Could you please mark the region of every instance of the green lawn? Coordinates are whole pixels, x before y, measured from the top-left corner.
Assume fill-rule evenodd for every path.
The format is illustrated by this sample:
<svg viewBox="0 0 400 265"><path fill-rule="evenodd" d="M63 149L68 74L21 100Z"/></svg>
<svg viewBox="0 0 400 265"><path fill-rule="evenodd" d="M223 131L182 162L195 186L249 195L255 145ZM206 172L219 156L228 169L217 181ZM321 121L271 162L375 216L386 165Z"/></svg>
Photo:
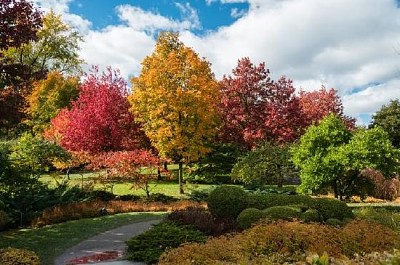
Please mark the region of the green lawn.
<svg viewBox="0 0 400 265"><path fill-rule="evenodd" d="M70 179L68 180L66 179L66 175L62 174L56 175L57 174L49 175L42 175L40 179L42 182L47 184L51 187L56 187L60 183L66 180L69 186L80 186L78 187L93 185L95 189L106 189L107 191L111 191L111 185L109 184L106 185L96 182L96 178L100 175L96 172L89 172L87 173L78 173L70 174ZM179 186L177 181L151 181L150 186L150 193L162 193L169 196L180 197L186 197L179 194ZM113 193L117 195L121 195L132 194L141 196L145 196L144 190L140 189L132 189L132 183L126 182L124 183L115 183L112 188ZM216 185L200 184L185 184L184 187L186 193L190 192L193 190L203 190L211 188ZM174 164L168 167L170 171L174 171Z"/></svg>
<svg viewBox="0 0 400 265"><path fill-rule="evenodd" d="M138 222L161 218L164 213L125 213L95 218L81 219L35 229L24 229L9 231L0 233L0 248L9 247L22 248L32 250L38 254L43 265L52 265L55 258L69 248L86 239L105 231L134 222Z"/></svg>

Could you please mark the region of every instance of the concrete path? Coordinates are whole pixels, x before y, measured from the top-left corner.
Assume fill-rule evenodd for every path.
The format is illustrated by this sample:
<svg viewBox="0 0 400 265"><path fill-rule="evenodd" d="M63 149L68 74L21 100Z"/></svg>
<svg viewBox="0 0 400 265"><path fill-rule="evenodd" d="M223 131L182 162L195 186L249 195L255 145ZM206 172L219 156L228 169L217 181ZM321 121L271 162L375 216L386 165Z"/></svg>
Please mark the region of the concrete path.
<svg viewBox="0 0 400 265"><path fill-rule="evenodd" d="M125 241L138 234L142 233L152 227L153 224L160 222L160 220L151 220L153 221L140 222L127 225L108 231L83 241L64 252L61 256L57 257L54 264L57 265L66 265L69 261L80 258L108 252L118 253L118 257L113 261L97 263L103 265L113 265L144 264L146 263L132 262L122 260L127 248ZM97 264L92 262L87 263L88 264Z"/></svg>

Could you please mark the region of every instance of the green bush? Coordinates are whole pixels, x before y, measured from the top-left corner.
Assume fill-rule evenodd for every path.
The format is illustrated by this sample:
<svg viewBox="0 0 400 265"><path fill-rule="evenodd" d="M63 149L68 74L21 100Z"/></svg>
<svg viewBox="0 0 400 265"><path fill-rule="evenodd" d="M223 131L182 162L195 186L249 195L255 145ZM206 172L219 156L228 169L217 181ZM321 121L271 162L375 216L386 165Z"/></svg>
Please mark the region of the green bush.
<svg viewBox="0 0 400 265"><path fill-rule="evenodd" d="M134 237L127 241L128 249L128 259L138 261L143 261L148 264L152 264L156 263L161 255L166 249L175 248L184 243L189 242L204 242L208 239L203 233L190 226L181 225L171 222L165 221L153 226L153 228L141 234Z"/></svg>
<svg viewBox="0 0 400 265"><path fill-rule="evenodd" d="M320 213L315 209L308 209L303 213L301 218L306 222L319 222L321 221L320 217Z"/></svg>
<svg viewBox="0 0 400 265"><path fill-rule="evenodd" d="M275 206L300 205L308 206L314 198L304 195L298 195L276 194L272 194L268 193L264 194L257 193L259 194L250 194L249 197L248 208L256 208L261 210L269 208Z"/></svg>
<svg viewBox="0 0 400 265"><path fill-rule="evenodd" d="M0 231L2 231L8 228L8 227L12 221L12 220L5 211L1 210L0 211Z"/></svg>
<svg viewBox="0 0 400 265"><path fill-rule="evenodd" d="M0 249L0 264L3 265L40 265L39 257L33 252L28 250L22 249L11 248L8 248L4 249Z"/></svg>
<svg viewBox="0 0 400 265"><path fill-rule="evenodd" d="M148 198L147 196L146 201L151 202L159 202L168 203L177 201L178 199L172 196L170 196L160 193L153 193L155 194L151 194Z"/></svg>
<svg viewBox="0 0 400 265"><path fill-rule="evenodd" d="M344 223L340 220L336 218L330 218L325 221L325 222L327 225L336 226L342 226L343 224Z"/></svg>
<svg viewBox="0 0 400 265"><path fill-rule="evenodd" d="M347 206L345 202L334 199L326 198L316 198L311 201L310 208L312 208L317 209L320 213L322 217L323 220L325 221L331 218L335 218L341 220L343 220L347 218L353 218L354 216L351 208Z"/></svg>
<svg viewBox="0 0 400 265"><path fill-rule="evenodd" d="M264 210L265 215L270 219L273 220L288 220L299 219L302 217L302 213L300 208L292 206L274 206Z"/></svg>
<svg viewBox="0 0 400 265"><path fill-rule="evenodd" d="M220 186L215 189L209 194L208 203L208 208L212 215L218 218L227 218L236 219L239 214L247 207L248 201L248 195L242 188L235 186Z"/></svg>
<svg viewBox="0 0 400 265"><path fill-rule="evenodd" d="M266 216L265 212L261 210L254 208L247 208L241 212L237 218L237 224L240 229L247 229L251 227L252 225L261 219L265 218Z"/></svg>

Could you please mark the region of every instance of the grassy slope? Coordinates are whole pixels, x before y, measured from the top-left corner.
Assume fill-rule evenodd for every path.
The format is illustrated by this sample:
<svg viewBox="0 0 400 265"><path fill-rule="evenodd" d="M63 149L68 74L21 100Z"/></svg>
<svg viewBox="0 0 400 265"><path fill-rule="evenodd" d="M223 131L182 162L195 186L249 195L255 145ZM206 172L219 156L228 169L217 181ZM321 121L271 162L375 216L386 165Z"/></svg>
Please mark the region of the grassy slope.
<svg viewBox="0 0 400 265"><path fill-rule="evenodd" d="M164 213L127 213L123 214L111 215L108 216L71 221L64 223L44 227L36 229L24 229L4 232L0 234L0 248L8 247L23 248L35 251L38 254L43 265L52 265L55 258L69 248L75 245L81 241L108 230L131 223L144 221L161 218Z"/></svg>

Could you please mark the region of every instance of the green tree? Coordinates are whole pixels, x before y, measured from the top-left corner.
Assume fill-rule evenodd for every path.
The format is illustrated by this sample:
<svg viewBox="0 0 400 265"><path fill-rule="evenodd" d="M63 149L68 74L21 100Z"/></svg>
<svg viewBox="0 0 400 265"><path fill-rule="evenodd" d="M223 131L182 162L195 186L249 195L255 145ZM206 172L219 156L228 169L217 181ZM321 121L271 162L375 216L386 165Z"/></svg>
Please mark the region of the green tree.
<svg viewBox="0 0 400 265"><path fill-rule="evenodd" d="M336 197L341 199L345 196L358 195L364 195L363 192L368 192L368 189L361 189L363 185L370 185L360 176L360 172L364 169L369 168L380 171L388 178L393 177L398 170L399 162L399 151L392 146L387 134L380 128L355 131L353 136L348 130L342 120L335 115L331 114L322 120L318 126L314 125L310 126L306 132L300 139L299 143L291 149L293 155L292 159L295 165L300 171L301 184L299 187L299 191L304 193L310 190L317 193L327 188L332 188Z"/></svg>
<svg viewBox="0 0 400 265"><path fill-rule="evenodd" d="M395 147L400 148L400 102L397 98L396 100L391 100L389 104L381 107L381 109L376 112L372 117L372 122L370 126L371 127L381 126L389 135L390 139Z"/></svg>
<svg viewBox="0 0 400 265"><path fill-rule="evenodd" d="M11 47L4 51L4 57L10 62L25 66L25 71L20 81L30 87L32 82L44 78L49 71L58 71L67 74L75 74L80 72L80 66L83 61L80 58L78 53L79 49L79 42L83 40L81 35L74 29L62 21L61 15L57 15L52 10L43 17L43 27L38 31L36 40L25 43L17 47Z"/></svg>
<svg viewBox="0 0 400 265"><path fill-rule="evenodd" d="M294 166L291 160L291 155L289 151L289 145L279 145L271 142L267 142L253 150L248 152L245 156L241 157L237 163L234 166L232 170L232 179L240 181L246 184L255 185L276 184L281 188L285 177L292 176L296 174Z"/></svg>
<svg viewBox="0 0 400 265"><path fill-rule="evenodd" d="M48 74L46 79L36 82L31 94L27 96L28 107L26 111L29 116L28 124L32 126L35 133L42 133L50 124L51 119L55 117L61 109L70 107L72 102L79 96L79 80L75 77L65 77L59 72L54 71Z"/></svg>
<svg viewBox="0 0 400 265"><path fill-rule="evenodd" d="M69 158L69 154L65 150L59 146L40 137L36 137L28 133L24 133L11 148L11 152L9 158L13 167L19 171L33 178L39 177L42 173L47 172L53 167L53 163Z"/></svg>
<svg viewBox="0 0 400 265"><path fill-rule="evenodd" d="M132 79L133 87L133 92L129 99L132 106L131 110L139 122L143 123L143 129L153 145L159 152L162 157L169 158L179 164L179 172L180 192L184 193L182 184L183 164L194 161L211 150L206 144L215 136L218 125L218 113L219 91L213 74L207 61L200 58L192 49L185 46L179 39L178 34L168 32L160 33L154 53L143 60L141 74L137 77Z"/></svg>

